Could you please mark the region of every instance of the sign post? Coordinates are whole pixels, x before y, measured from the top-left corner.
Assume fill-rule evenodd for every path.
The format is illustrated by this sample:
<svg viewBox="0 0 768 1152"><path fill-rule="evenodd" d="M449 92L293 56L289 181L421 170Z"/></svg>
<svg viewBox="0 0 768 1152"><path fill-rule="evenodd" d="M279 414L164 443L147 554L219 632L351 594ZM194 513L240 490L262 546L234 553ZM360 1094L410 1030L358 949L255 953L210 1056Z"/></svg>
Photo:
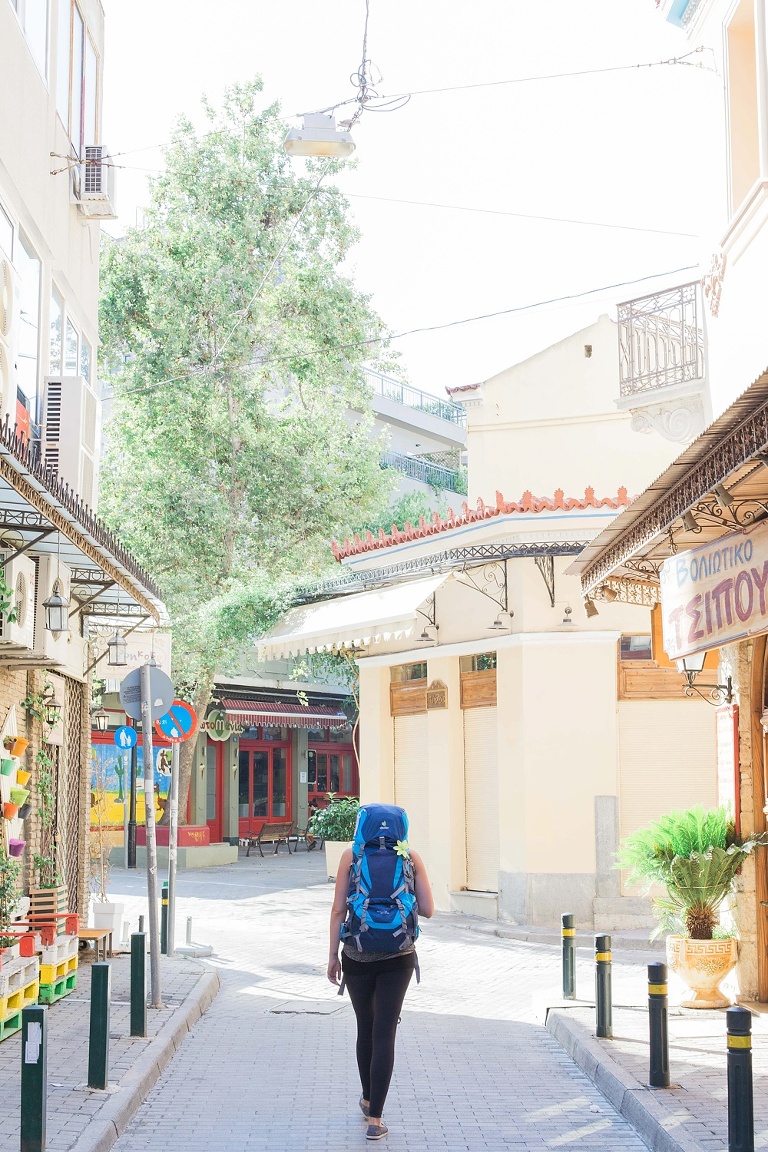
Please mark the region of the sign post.
<svg viewBox="0 0 768 1152"><path fill-rule="evenodd" d="M154 722L156 731L172 742L172 753L171 776L169 796L169 839L168 896L166 946L167 956L173 956L175 947L175 887L178 841L178 824L179 766L180 743L195 735L198 725L197 715L192 706L181 700L176 699L166 714Z"/></svg>
<svg viewBox="0 0 768 1152"><path fill-rule="evenodd" d="M157 851L154 802L154 768L152 738L152 722L167 712L174 698L173 686L169 678L159 669L148 662L131 672L123 679L120 691L121 704L127 715L134 719L141 718L142 728L147 867L148 915L150 940L150 1006L158 1009L162 1007L160 979L160 944L158 931Z"/></svg>

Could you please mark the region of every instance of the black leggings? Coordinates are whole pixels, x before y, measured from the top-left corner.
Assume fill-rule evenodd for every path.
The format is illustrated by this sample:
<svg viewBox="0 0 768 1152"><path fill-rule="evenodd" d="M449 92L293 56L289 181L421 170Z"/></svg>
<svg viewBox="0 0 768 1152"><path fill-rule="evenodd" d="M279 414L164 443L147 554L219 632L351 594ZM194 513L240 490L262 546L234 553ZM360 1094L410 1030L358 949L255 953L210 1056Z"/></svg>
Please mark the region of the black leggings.
<svg viewBox="0 0 768 1152"><path fill-rule="evenodd" d="M370 1116L381 1117L393 1070L396 1030L405 994L415 966L415 952L400 957L368 962L354 961L342 953L342 966L357 1022L356 1052L363 1097L370 1101Z"/></svg>

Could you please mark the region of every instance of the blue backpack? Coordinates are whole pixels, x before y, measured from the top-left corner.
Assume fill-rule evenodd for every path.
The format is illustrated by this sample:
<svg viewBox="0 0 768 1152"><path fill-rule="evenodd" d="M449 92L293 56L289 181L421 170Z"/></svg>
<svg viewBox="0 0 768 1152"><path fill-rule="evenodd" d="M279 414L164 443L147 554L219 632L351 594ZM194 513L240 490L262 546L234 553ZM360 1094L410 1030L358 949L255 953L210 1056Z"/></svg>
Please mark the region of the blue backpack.
<svg viewBox="0 0 768 1152"><path fill-rule="evenodd" d="M347 902L348 914L341 931L341 939L354 943L360 952L390 954L409 948L419 935L418 910L414 889L414 871L408 848L408 817L403 809L394 805L371 804L359 808L353 846L353 861L351 866Z"/></svg>

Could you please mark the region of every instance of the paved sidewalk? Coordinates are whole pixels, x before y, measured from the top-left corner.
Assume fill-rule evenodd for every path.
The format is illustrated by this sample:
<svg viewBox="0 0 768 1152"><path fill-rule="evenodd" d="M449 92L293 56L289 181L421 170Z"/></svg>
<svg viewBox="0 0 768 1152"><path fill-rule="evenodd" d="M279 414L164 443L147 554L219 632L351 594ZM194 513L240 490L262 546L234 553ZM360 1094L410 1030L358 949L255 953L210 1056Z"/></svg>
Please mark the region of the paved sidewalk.
<svg viewBox="0 0 768 1152"><path fill-rule="evenodd" d="M128 956L115 956L111 961L112 998L110 1020L109 1091L93 1091L87 1087L91 963L80 963L77 990L50 1007L48 1018L48 1067L47 1152L63 1152L75 1148L94 1152L110 1147L200 1014L207 1008L217 991L218 979L198 962L162 959L161 977L165 1009L148 1011L148 1038L130 1038L130 976ZM0 1152L18 1152L20 1136L20 1092L21 1036L20 1032L0 1043Z"/></svg>
<svg viewBox="0 0 768 1152"><path fill-rule="evenodd" d="M216 945L216 955L209 963L223 981L219 996L179 1051L116 1146L117 1152L161 1148L166 1152L258 1151L288 1148L293 1152L332 1152L365 1145L354 1056L354 1019L347 997L340 999L325 979L327 920L332 894L319 852L242 860L233 868L182 874L179 881L178 931L183 931L185 915L194 916L193 938ZM536 1019L532 1000L559 982L559 949L467 931L449 916L425 924L420 953L422 984L410 987L404 1006L395 1076L385 1111L391 1133L381 1146L392 1152L514 1150L582 1149L586 1152L643 1152L645 1145ZM143 908L138 878L114 871L112 887L122 895L134 919ZM644 959L636 953L617 956L616 975ZM578 961L578 980L589 981L590 959L588 951Z"/></svg>
<svg viewBox="0 0 768 1152"><path fill-rule="evenodd" d="M641 971L634 980L624 981L620 997L614 997L613 1040L596 1040L594 1007L582 1005L557 1009L549 1013L546 1027L651 1146L659 1152L711 1152L727 1148L726 1010L715 1011L687 1009L678 1005L684 989L673 973L670 977L669 1035L672 1090L652 1090L647 1087L649 1050L648 1041L647 985ZM768 1148L768 1017L763 1006L752 1005L755 1133L755 1148Z"/></svg>

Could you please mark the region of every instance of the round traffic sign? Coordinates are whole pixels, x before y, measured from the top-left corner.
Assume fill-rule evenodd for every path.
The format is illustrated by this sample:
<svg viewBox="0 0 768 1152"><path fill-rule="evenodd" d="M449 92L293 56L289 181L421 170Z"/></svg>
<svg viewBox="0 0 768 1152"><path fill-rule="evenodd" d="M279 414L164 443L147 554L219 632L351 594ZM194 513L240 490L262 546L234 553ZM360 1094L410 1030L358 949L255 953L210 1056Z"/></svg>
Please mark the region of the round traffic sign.
<svg viewBox="0 0 768 1152"><path fill-rule="evenodd" d="M131 749L137 742L137 731L133 728L124 725L117 728L114 734L114 743L117 748L125 750Z"/></svg>
<svg viewBox="0 0 768 1152"><path fill-rule="evenodd" d="M157 666L149 666L150 708L150 720L154 721L164 715L172 705L175 695L174 687L169 677ZM142 719L141 708L141 668L134 668L122 679L119 696L123 709L130 718L138 720Z"/></svg>
<svg viewBox="0 0 768 1152"><path fill-rule="evenodd" d="M176 699L167 713L155 721L155 729L159 736L164 736L172 742L181 742L193 736L197 730L197 715L193 707L181 699Z"/></svg>

